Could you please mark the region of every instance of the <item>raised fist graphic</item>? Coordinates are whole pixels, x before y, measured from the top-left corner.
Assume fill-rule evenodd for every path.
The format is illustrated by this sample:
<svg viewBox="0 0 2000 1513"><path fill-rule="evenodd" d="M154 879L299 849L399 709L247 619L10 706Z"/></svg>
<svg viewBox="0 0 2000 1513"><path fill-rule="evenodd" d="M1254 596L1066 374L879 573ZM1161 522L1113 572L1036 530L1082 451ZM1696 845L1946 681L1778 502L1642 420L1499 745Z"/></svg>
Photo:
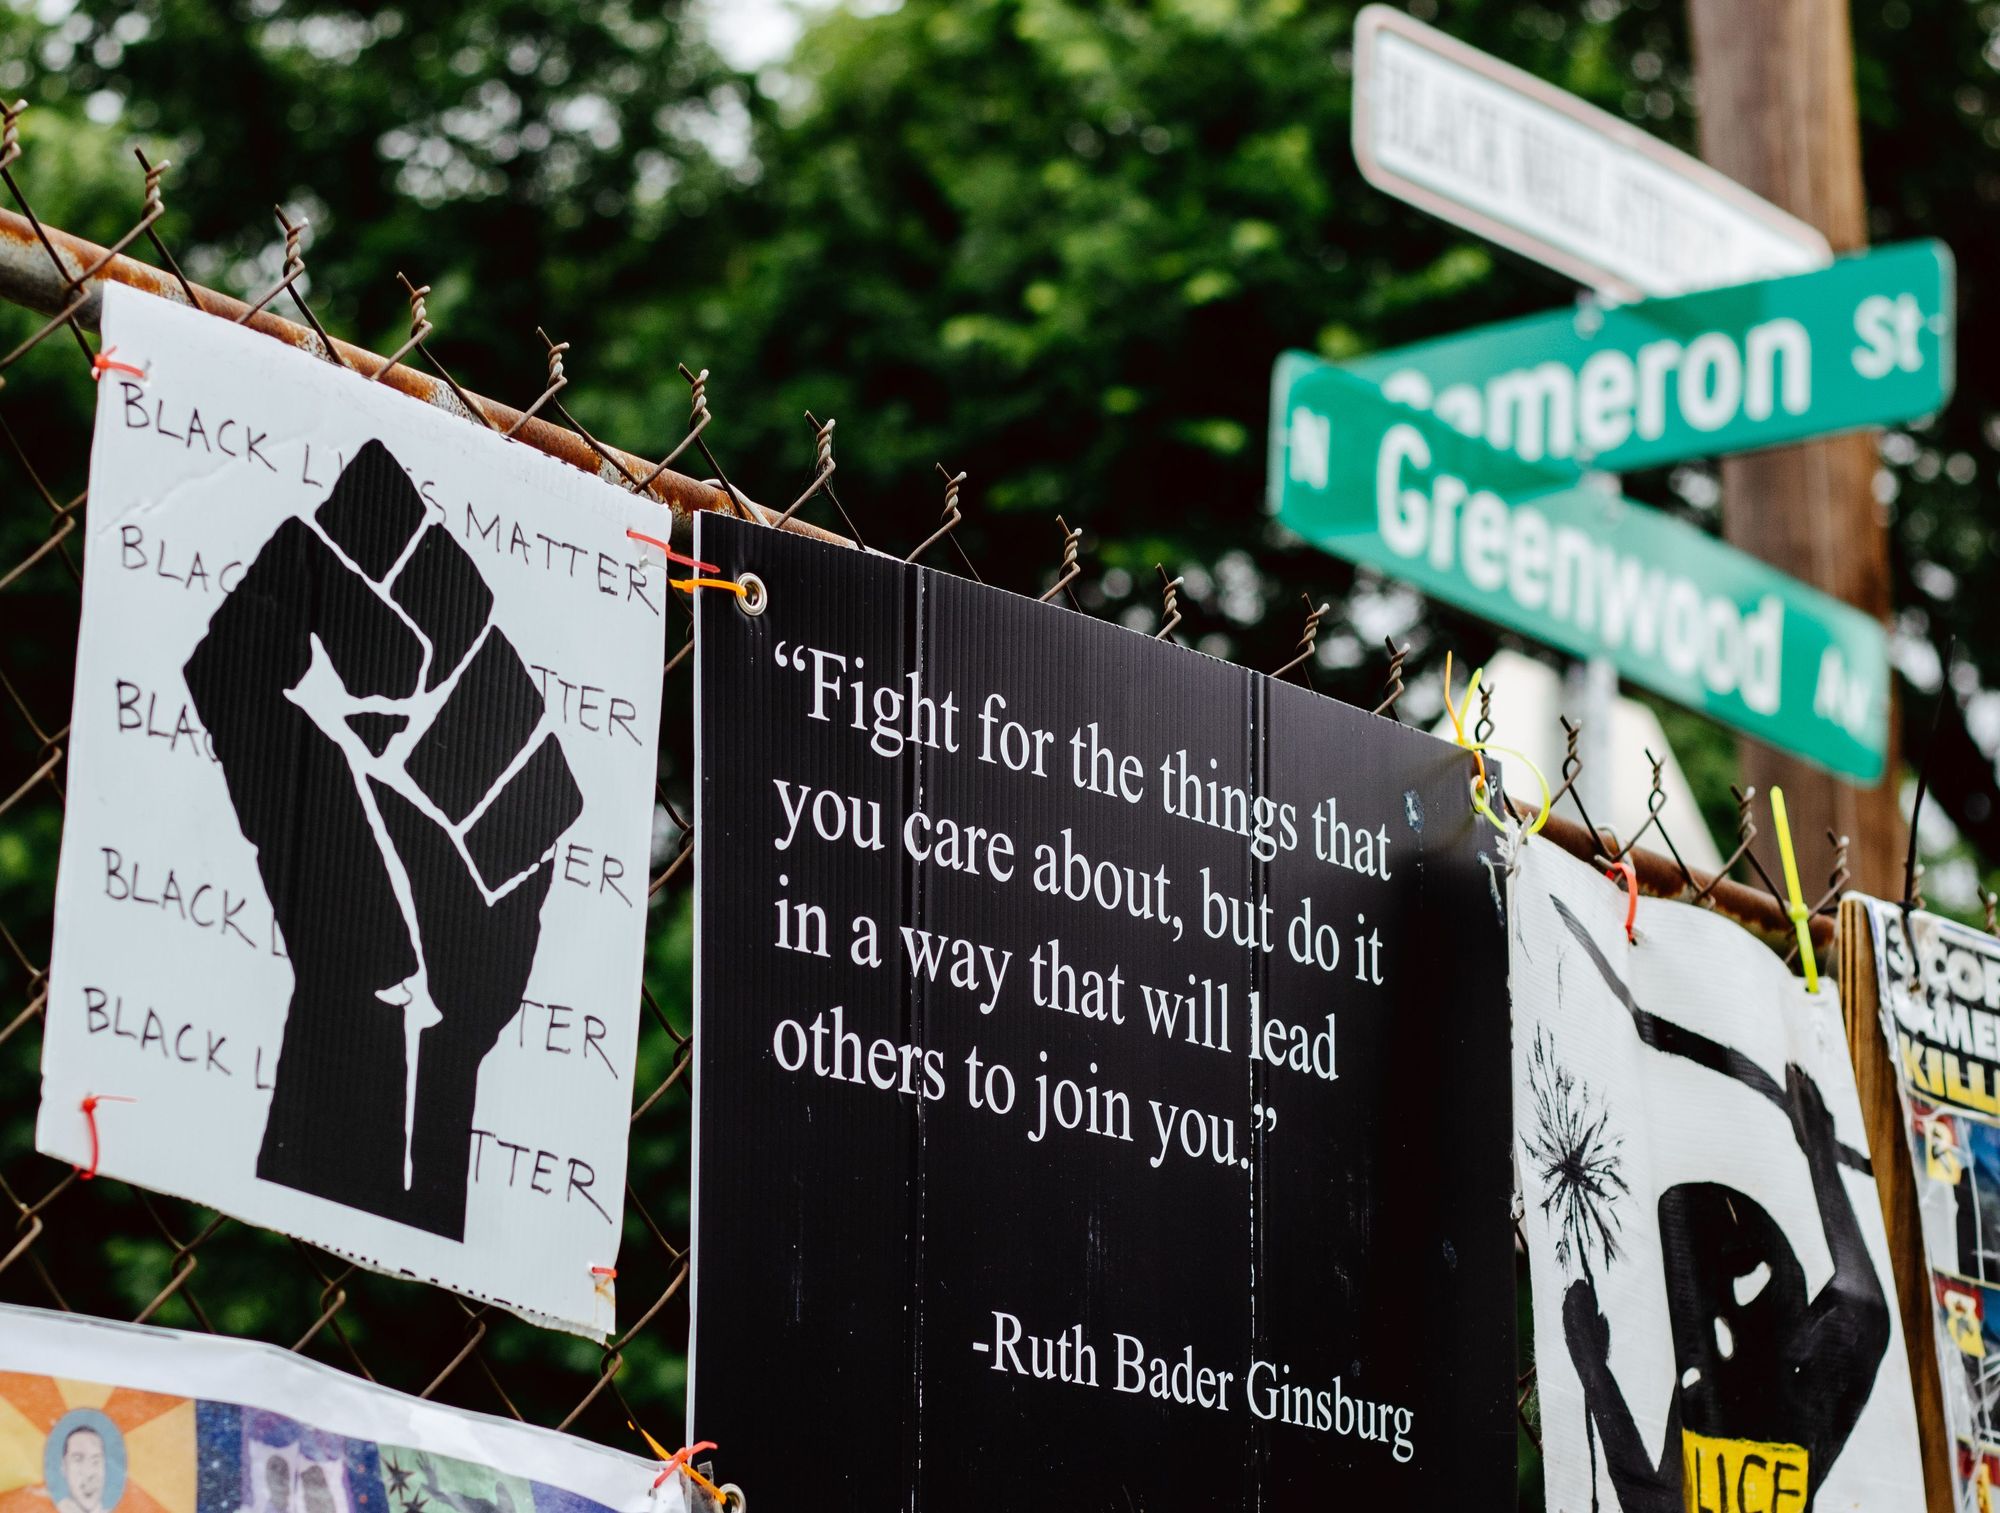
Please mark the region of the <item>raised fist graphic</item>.
<svg viewBox="0 0 2000 1513"><path fill-rule="evenodd" d="M400 463L372 440L347 465L313 519L286 518L218 609L183 672L210 735L244 836L251 842L296 977L257 1168L259 1177L460 1240L479 1065L519 1007L535 956L556 841L582 810L582 797L531 676L492 616L493 597L473 561L430 513Z"/></svg>

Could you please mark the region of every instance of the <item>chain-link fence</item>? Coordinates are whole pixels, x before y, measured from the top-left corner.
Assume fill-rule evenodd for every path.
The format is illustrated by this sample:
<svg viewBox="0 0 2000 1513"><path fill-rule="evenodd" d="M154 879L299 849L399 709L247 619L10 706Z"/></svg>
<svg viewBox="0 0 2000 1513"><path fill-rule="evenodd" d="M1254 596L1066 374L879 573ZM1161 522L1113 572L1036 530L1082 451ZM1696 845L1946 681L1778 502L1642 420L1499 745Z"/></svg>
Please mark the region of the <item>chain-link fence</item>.
<svg viewBox="0 0 2000 1513"><path fill-rule="evenodd" d="M91 342L103 282L118 281L245 325L653 498L679 515L722 508L819 534L798 512L809 502L855 541L861 538L833 486L832 424L809 416L813 454L802 494L781 512L753 504L730 480L712 447L705 374L687 371L691 415L681 440L659 460L624 452L590 435L563 404L565 346L548 338L548 386L521 410L474 395L432 355L424 287L409 285L409 340L383 356L331 337L304 299L299 227L280 212L286 255L278 281L244 301L193 284L181 273L163 233L162 170L138 155L144 198L140 219L107 248L42 223L22 187L17 106L5 110L0 179L15 206L0 218L0 442L13 472L0 506L0 1012L0 1197L13 1222L0 1232L0 1300L264 1339L415 1394L550 1425L636 1451L639 1428L676 1443L684 1382L690 1129L691 612L678 600L683 632L665 664L645 988L622 1245L615 1283L623 1329L601 1348L423 1285L367 1272L328 1252L111 1179L94 1180L34 1153L32 1137L77 627L88 445L73 390L98 378L109 358ZM1582 822L1552 815L1547 830L1566 850L1611 866L1631 862L1633 885L1654 896L1690 898L1726 913L1784 949L1793 939L1783 897L1756 855L1749 796L1739 794L1740 838L1727 870L1743 867L1750 885L1690 873L1653 805L1651 819L1623 844L1591 824L1577 791L1576 729L1570 726L1570 754L1551 799ZM1064 594L1078 574L1078 532L1061 523L1045 599ZM960 479L947 475L945 521L910 557L953 537ZM1310 659L1323 610L1311 611L1286 675ZM1402 686L1402 652L1390 645L1385 703L1392 717ZM1521 1423L1536 1440L1532 1364L1521 1377ZM1845 875L1837 871L1815 914L1829 915ZM1176 583L1168 582L1162 620L1174 616ZM1822 950L1832 928L1823 916L1813 923ZM754 1468L726 1468L754 1490Z"/></svg>

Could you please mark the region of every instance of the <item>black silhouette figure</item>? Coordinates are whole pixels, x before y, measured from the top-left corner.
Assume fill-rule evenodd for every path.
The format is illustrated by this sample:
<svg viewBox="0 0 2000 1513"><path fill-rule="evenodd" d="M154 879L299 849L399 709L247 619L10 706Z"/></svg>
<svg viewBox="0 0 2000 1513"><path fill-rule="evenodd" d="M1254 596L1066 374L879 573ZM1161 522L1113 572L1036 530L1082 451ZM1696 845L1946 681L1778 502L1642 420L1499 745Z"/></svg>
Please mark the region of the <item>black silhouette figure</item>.
<svg viewBox="0 0 2000 1513"><path fill-rule="evenodd" d="M1783 1090L1751 1062L1691 1031L1661 1022L1639 1007L1575 917L1557 901L1558 911L1651 1046L1678 1052L1744 1082L1785 1109L1807 1163L1834 1271L1819 1293L1807 1298L1804 1272L1785 1234L1762 1206L1739 1191L1716 1183L1680 1183L1660 1195L1658 1213L1677 1380L1663 1445L1656 1457L1642 1441L1619 1383L1609 1367L1610 1330L1589 1277L1570 1284L1563 1303L1565 1338L1624 1513L1681 1513L1694 1505L1684 1490L1683 1436L1798 1446L1807 1453L1801 1513L1809 1510L1865 1407L1892 1334L1888 1303L1839 1170L1857 1159L1841 1142L1817 1084L1798 1067L1789 1066Z"/></svg>
<svg viewBox="0 0 2000 1513"><path fill-rule="evenodd" d="M185 668L186 682L213 742L243 834L252 844L296 976L257 1170L260 1177L461 1240L478 1066L518 1007L537 949L555 842L581 811L582 798L555 734L540 737L544 699L491 614L493 598L472 560L427 512L400 463L373 440L348 463L313 520L286 518L221 605Z"/></svg>

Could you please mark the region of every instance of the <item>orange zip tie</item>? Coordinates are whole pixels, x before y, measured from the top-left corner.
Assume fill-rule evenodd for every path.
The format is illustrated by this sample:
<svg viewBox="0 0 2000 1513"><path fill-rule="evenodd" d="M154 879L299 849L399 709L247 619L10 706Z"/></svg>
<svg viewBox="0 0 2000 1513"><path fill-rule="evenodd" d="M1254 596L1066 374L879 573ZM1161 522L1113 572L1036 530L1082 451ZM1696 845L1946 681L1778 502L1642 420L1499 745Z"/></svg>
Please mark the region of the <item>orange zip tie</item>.
<svg viewBox="0 0 2000 1513"><path fill-rule="evenodd" d="M88 1167L75 1167L80 1180L88 1181L93 1179L98 1171L100 1155L100 1143L95 1111L99 1104L105 1102L135 1103L137 1098L114 1095L102 1095L86 1094L80 1103L80 1108L86 1118L90 1142L90 1157Z"/></svg>
<svg viewBox="0 0 2000 1513"><path fill-rule="evenodd" d="M721 572L719 566L697 560L677 552L666 541L628 528L626 534L628 538L656 546L665 554L669 561L712 574Z"/></svg>
<svg viewBox="0 0 2000 1513"><path fill-rule="evenodd" d="M686 1459L696 1453L717 1448L714 1442L701 1442L677 1451L668 1459L654 1485L657 1489L674 1471L678 1470L717 1501L722 1501L723 1495L720 1489L700 1474Z"/></svg>
<svg viewBox="0 0 2000 1513"><path fill-rule="evenodd" d="M113 360L111 354L117 350L115 345L93 354L91 362L93 382L99 381L105 371L117 371L127 373L143 379L147 376L146 370L135 365Z"/></svg>
<svg viewBox="0 0 2000 1513"><path fill-rule="evenodd" d="M662 1461L662 1469L652 1485L657 1490L677 1469L720 1502L722 1498L721 1490L711 1483L689 1464L693 1455L718 1448L715 1442L705 1441L685 1446L671 1454L645 1429L628 1418L628 1425L641 1435Z"/></svg>
<svg viewBox="0 0 2000 1513"><path fill-rule="evenodd" d="M741 597L747 595L748 591L742 584L728 579L709 577L697 577L682 579L669 579L670 586L678 590L687 591L703 588L711 588L729 591Z"/></svg>
<svg viewBox="0 0 2000 1513"><path fill-rule="evenodd" d="M1619 861L1607 869L1606 876L1615 882L1622 874L1628 896L1627 911L1624 927L1629 943L1636 943L1634 929L1637 907L1639 900L1639 887L1635 866L1629 861Z"/></svg>

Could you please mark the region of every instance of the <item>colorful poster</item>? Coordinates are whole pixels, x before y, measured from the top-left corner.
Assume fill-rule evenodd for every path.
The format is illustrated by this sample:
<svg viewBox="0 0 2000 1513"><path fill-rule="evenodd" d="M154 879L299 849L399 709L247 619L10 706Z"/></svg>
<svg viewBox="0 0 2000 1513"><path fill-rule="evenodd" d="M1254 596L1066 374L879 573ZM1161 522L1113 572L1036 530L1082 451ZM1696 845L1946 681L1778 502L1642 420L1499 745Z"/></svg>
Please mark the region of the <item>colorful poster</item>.
<svg viewBox="0 0 2000 1513"><path fill-rule="evenodd" d="M1902 1096L1921 1232L1932 1281L1941 1390L1949 1431L1957 1447L1955 1496L1960 1513L1992 1513L2000 1501L1994 1482L2000 1475L2000 940L1936 915L1862 898L1870 922L1881 1027Z"/></svg>
<svg viewBox="0 0 2000 1513"><path fill-rule="evenodd" d="M1814 995L1767 946L1719 915L1691 905L1640 899L1628 937L1625 889L1543 840L1521 844L1510 873L1516 1139L1533 1294L1547 1505L1551 1512L1916 1510L1924 1503L1914 1407L1880 1208L1835 991L1826 981Z"/></svg>
<svg viewBox="0 0 2000 1513"><path fill-rule="evenodd" d="M611 1290L591 1268L616 1264L639 996L667 587L663 552L629 533L663 533L665 511L519 444L228 323L119 287L105 291L104 334L122 366L101 376L37 1144L45 1154L186 1198L597 1339L614 1325Z"/></svg>
<svg viewBox="0 0 2000 1513"><path fill-rule="evenodd" d="M437 1405L394 1392L268 1345L0 1305L0 1513L703 1513L716 1505L677 1473L661 1477L661 1465L544 1429Z"/></svg>

